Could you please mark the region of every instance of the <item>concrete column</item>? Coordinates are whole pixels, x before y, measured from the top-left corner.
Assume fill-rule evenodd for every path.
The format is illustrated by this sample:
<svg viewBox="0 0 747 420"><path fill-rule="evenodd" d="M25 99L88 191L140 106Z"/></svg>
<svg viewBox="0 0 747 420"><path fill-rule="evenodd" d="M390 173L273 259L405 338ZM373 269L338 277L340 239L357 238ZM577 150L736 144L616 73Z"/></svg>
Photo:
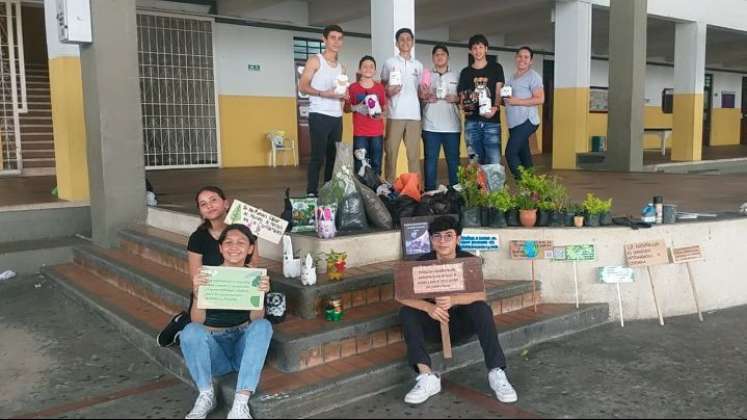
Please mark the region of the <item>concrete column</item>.
<svg viewBox="0 0 747 420"><path fill-rule="evenodd" d="M93 238L95 243L102 246L114 246L117 242L117 232L128 224L144 221L146 215L142 120L141 115L135 0L110 0L105 2L91 1L93 44L81 48L81 58L85 104L85 117L88 136L88 162L91 191L91 211Z"/></svg>
<svg viewBox="0 0 747 420"><path fill-rule="evenodd" d="M417 43L417 34L415 30L415 0L371 0L371 33L373 57L377 60L379 73L385 61L399 52L396 46L395 33L401 28L408 27L415 33ZM397 174L408 172L406 149L403 143L398 157ZM415 48L413 47L412 55L415 56ZM423 65L430 65L430 61Z"/></svg>
<svg viewBox="0 0 747 420"><path fill-rule="evenodd" d="M641 171L643 166L643 148L646 66L647 12L647 0L613 0L611 4L610 17L610 55L609 68L608 149L605 167L610 170L623 171Z"/></svg>
<svg viewBox="0 0 747 420"><path fill-rule="evenodd" d="M706 48L706 24L701 22L676 23L675 33L674 108L673 113L672 160L679 161L696 161L702 159L705 68Z"/></svg>
<svg viewBox="0 0 747 420"><path fill-rule="evenodd" d="M89 197L89 186L86 147L86 131L84 113L82 79L79 46L71 44L64 44L59 41L56 15L57 11L55 0L45 0L44 4L46 39L48 58L51 101L58 197L70 201L87 201Z"/></svg>
<svg viewBox="0 0 747 420"><path fill-rule="evenodd" d="M576 169L576 151L584 150L588 141L588 111L591 64L591 36L592 8L589 0L556 0L555 7L555 86L553 109L553 169Z"/></svg>

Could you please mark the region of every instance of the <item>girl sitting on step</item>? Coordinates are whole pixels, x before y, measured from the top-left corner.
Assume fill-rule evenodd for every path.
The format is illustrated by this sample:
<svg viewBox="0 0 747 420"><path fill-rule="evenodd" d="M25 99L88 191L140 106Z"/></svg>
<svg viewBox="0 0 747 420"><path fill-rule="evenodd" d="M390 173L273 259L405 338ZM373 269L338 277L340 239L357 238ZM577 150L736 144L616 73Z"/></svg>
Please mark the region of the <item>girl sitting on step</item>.
<svg viewBox="0 0 747 420"><path fill-rule="evenodd" d="M265 361L273 332L270 322L264 319L264 311L202 310L192 305L190 314L192 322L188 324L180 334L180 345L187 367L197 387L199 394L192 410L185 418L192 419L204 419L216 406L216 398L213 383L213 377L222 376L231 372L238 372L238 378L233 406L228 414L229 419L252 419L248 402L250 397L256 390ZM256 252L255 244L257 239L248 227L241 225L229 225L219 237L218 242L223 261L221 265L225 267L245 267ZM208 284L209 279L199 272L193 279L193 297L198 295L200 286ZM260 284L259 290L266 293L270 291L270 280L265 275Z"/></svg>
<svg viewBox="0 0 747 420"><path fill-rule="evenodd" d="M227 199L222 189L214 186L205 186L195 195L195 202L201 218L203 222L190 237L188 243L188 263L190 280L198 275L202 266L218 266L224 263L219 248L218 239L226 227L225 220L231 201ZM193 305L190 301L190 307L174 316L166 327L157 335L157 341L160 347L168 347L179 343L179 335L186 325L190 323L190 312ZM259 260L258 249L255 243L254 255L250 265L255 267Z"/></svg>

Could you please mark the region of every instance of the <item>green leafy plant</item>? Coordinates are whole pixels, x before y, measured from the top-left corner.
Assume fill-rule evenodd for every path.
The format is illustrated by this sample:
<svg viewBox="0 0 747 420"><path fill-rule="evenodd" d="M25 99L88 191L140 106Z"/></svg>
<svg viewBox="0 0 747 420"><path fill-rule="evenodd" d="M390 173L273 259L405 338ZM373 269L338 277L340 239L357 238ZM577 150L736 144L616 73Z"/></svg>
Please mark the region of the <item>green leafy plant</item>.
<svg viewBox="0 0 747 420"><path fill-rule="evenodd" d="M554 210L560 212L567 210L570 204L568 191L566 187L562 185L557 177L552 177L549 181L544 199L552 203L550 210Z"/></svg>
<svg viewBox="0 0 747 420"><path fill-rule="evenodd" d="M488 200L488 205L492 208L496 209L504 213L516 207L516 203L514 198L511 193L508 189L504 188L503 190L490 193L487 198Z"/></svg>
<svg viewBox="0 0 747 420"><path fill-rule="evenodd" d="M584 210L591 215L596 215L608 213L611 209L612 205L612 199L606 200L602 200L591 193L587 193L586 199L584 201L582 205Z"/></svg>
<svg viewBox="0 0 747 420"><path fill-rule="evenodd" d="M334 263L340 260L346 260L347 256L346 252L337 252L332 249L331 248L330 252L322 252L319 256L318 261L325 261L328 263Z"/></svg>
<svg viewBox="0 0 747 420"><path fill-rule="evenodd" d="M517 195L515 199L517 207L521 210L530 210L537 209L538 203L530 194L526 192L522 192Z"/></svg>
<svg viewBox="0 0 747 420"><path fill-rule="evenodd" d="M520 175L518 186L521 193L527 193L534 196L535 200L539 200L546 196L548 188L548 180L546 175L537 175L533 169L526 169L520 165L519 169Z"/></svg>
<svg viewBox="0 0 747 420"><path fill-rule="evenodd" d="M478 183L478 169L476 166L468 165L466 166L458 167L458 177L461 188L460 193L464 201L465 207L469 209L484 206L487 202L487 197L481 190Z"/></svg>
<svg viewBox="0 0 747 420"><path fill-rule="evenodd" d="M544 211L551 211L555 209L555 207L552 201L548 200L542 200L538 202L537 203L537 208Z"/></svg>

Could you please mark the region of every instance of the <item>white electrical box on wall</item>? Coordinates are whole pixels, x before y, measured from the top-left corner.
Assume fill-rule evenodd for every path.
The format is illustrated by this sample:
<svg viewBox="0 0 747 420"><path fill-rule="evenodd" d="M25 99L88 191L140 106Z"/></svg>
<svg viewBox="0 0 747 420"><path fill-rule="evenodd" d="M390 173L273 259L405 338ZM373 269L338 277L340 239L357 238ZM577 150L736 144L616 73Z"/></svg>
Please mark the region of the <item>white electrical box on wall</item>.
<svg viewBox="0 0 747 420"><path fill-rule="evenodd" d="M57 15L59 40L63 43L92 43L92 34L90 4L90 0L57 0Z"/></svg>

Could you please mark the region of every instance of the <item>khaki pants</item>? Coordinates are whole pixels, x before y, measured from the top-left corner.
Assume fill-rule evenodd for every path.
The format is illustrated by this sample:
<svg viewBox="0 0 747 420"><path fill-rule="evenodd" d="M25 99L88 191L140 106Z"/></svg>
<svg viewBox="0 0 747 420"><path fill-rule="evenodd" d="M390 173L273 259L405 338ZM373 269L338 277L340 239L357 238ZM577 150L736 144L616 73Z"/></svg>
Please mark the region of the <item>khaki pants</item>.
<svg viewBox="0 0 747 420"><path fill-rule="evenodd" d="M401 142L404 136L405 145L407 152L408 168L408 172L418 174L422 182L422 172L420 166L421 144L421 121L417 120L404 120L388 119L386 127L385 152L386 152L385 176L388 181L394 182L397 176L397 164Z"/></svg>

